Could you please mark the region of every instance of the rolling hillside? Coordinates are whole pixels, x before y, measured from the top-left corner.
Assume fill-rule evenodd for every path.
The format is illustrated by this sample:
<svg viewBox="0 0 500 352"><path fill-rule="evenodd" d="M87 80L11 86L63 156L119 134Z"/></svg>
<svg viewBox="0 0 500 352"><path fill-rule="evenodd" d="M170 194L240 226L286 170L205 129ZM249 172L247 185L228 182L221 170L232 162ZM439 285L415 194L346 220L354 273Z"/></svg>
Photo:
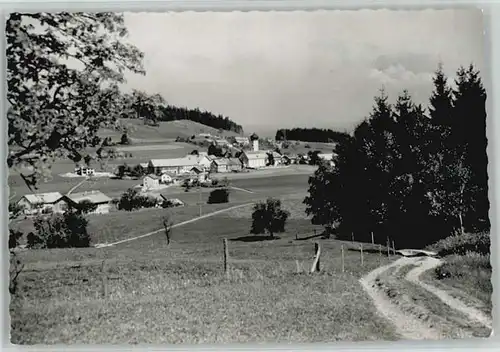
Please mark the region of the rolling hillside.
<svg viewBox="0 0 500 352"><path fill-rule="evenodd" d="M155 143L174 140L178 137L189 137L201 133L209 133L213 135L228 136L237 136L238 134L231 131L219 130L199 123L188 120L179 120L164 122L160 122L158 127L144 125L143 120L131 119L123 119L122 122L128 126L132 126L132 130L129 135L133 143ZM120 140L121 134L117 131L106 129L102 129L99 134L101 137L110 137L115 140Z"/></svg>

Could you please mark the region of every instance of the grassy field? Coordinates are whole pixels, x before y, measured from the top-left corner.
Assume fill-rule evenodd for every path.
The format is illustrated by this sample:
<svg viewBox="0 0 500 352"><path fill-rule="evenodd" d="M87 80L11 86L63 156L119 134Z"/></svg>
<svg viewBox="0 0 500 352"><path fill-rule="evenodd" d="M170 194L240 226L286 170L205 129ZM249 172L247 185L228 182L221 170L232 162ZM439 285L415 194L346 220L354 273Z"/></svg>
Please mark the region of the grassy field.
<svg viewBox="0 0 500 352"><path fill-rule="evenodd" d="M357 281L363 273L389 261L384 255L365 253L362 267L358 244L314 237L314 230L321 231L306 218L302 202L307 175L238 180L236 184L255 193L232 190L229 204L203 205L203 211L207 212L272 196L283 198L283 207L292 213L284 231L273 240L250 234L250 211L244 209L216 215L173 229L168 247L163 232L114 246L102 248L37 250L21 251L19 255L26 268L20 275L20 292L11 303L12 342L22 344L45 343L212 343L235 342L302 342L352 340L396 339L393 328L380 318ZM176 223L198 216L199 209L196 204L198 193L188 192L178 196L192 199L186 207L167 210L154 209L128 213L120 212L90 217L90 230L96 243L125 239L162 228L161 219L168 211ZM314 252L313 241L319 241L322 248L321 273L309 274ZM230 272L225 276L222 269L223 238L228 238ZM345 273L341 268L341 244L345 250ZM106 263L105 271L106 284L101 280L103 259Z"/></svg>
<svg viewBox="0 0 500 352"><path fill-rule="evenodd" d="M144 125L143 120L131 119L122 119L122 123L133 128L129 136L134 143L144 143L161 142L174 140L178 137L181 137L185 138L202 133L209 133L213 135L228 136L235 136L239 134L229 131L220 131L216 129L199 123L188 120L180 120L164 122L160 122L158 127ZM119 140L121 135L118 131L102 129L99 134L103 137L110 137L115 140Z"/></svg>
<svg viewBox="0 0 500 352"><path fill-rule="evenodd" d="M163 235L159 234L104 249L33 251L20 254L28 269L21 274L22 292L11 305L12 327L12 343L147 343L285 342L302 342L348 340L396 339L393 330L376 315L371 303L360 288L357 279L365 272L387 261L386 257L370 254L365 255L364 266L360 265L360 252L347 250L352 244L344 242L346 273L341 272L340 242L333 240L319 240L322 246L322 273L306 274L312 264L313 240L295 240L295 232L308 233L311 229L310 223L304 219L291 220L279 239L263 241L255 238L247 242L241 238L249 230L249 221L222 215L196 222L174 230L171 245L167 246ZM224 276L221 262L222 238L229 238L230 268L229 277ZM101 261L107 259L107 298L102 297Z"/></svg>
<svg viewBox="0 0 500 352"><path fill-rule="evenodd" d="M286 154L306 154L310 151L314 151L318 150L324 153L332 153L333 149L335 145L331 143L312 142L290 141L290 146L286 149L281 150Z"/></svg>

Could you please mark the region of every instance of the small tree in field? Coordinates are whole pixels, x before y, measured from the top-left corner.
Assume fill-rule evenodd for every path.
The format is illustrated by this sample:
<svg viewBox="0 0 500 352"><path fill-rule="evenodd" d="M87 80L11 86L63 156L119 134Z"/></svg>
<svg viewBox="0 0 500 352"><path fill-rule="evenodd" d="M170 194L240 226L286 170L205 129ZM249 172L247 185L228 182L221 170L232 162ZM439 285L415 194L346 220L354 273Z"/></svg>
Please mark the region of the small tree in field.
<svg viewBox="0 0 500 352"><path fill-rule="evenodd" d="M208 204L227 203L229 200L229 193L228 189L224 188L220 188L222 189L217 189L211 192L209 196L209 198L207 202Z"/></svg>
<svg viewBox="0 0 500 352"><path fill-rule="evenodd" d="M252 214L252 222L251 233L256 234L262 234L268 232L271 238L274 238L274 233L280 233L285 231L285 224L290 214L289 212L281 208L281 201L278 199L268 198L266 202L262 202L258 203L254 206L254 210Z"/></svg>
<svg viewBox="0 0 500 352"><path fill-rule="evenodd" d="M173 224L173 222L169 214L168 214L164 217L163 218L163 225L165 230L165 234L167 239L167 244L168 246L170 244L170 240L171 228Z"/></svg>

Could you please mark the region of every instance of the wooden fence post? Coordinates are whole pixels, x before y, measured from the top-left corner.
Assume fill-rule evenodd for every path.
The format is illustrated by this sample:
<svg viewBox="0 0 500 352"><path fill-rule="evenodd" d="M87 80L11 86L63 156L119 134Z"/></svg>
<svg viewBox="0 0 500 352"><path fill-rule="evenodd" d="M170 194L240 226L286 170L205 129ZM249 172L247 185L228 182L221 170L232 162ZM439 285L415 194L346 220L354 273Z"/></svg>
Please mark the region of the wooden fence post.
<svg viewBox="0 0 500 352"><path fill-rule="evenodd" d="M379 249L379 257L383 256L382 255L382 249L381 244L378 245Z"/></svg>
<svg viewBox="0 0 500 352"><path fill-rule="evenodd" d="M341 248L341 262L342 272L343 274L345 270L344 259L344 246L342 243Z"/></svg>
<svg viewBox="0 0 500 352"><path fill-rule="evenodd" d="M372 231L371 233L371 237L372 245L374 245L374 235Z"/></svg>
<svg viewBox="0 0 500 352"><path fill-rule="evenodd" d="M361 242L360 246L361 262L362 267L364 265L363 250L363 245Z"/></svg>
<svg viewBox="0 0 500 352"><path fill-rule="evenodd" d="M390 242L388 238L387 240L387 249L388 259L390 256Z"/></svg>
<svg viewBox="0 0 500 352"><path fill-rule="evenodd" d="M228 262L229 254L228 247L228 243L226 238L223 239L224 252L223 256L224 268L224 272L227 276L228 274Z"/></svg>
<svg viewBox="0 0 500 352"><path fill-rule="evenodd" d="M393 255L396 255L395 245L394 240L392 241Z"/></svg>
<svg viewBox="0 0 500 352"><path fill-rule="evenodd" d="M351 237L353 238L351 239L353 244L354 242L354 233L353 231Z"/></svg>
<svg viewBox="0 0 500 352"><path fill-rule="evenodd" d="M107 276L106 273L106 260L104 259L102 263L101 270L102 288L102 294L103 298L107 298L108 294Z"/></svg>
<svg viewBox="0 0 500 352"><path fill-rule="evenodd" d="M319 272L320 270L320 259L321 249L319 243L316 242L315 245L315 258L312 265L311 272L315 272L315 271Z"/></svg>

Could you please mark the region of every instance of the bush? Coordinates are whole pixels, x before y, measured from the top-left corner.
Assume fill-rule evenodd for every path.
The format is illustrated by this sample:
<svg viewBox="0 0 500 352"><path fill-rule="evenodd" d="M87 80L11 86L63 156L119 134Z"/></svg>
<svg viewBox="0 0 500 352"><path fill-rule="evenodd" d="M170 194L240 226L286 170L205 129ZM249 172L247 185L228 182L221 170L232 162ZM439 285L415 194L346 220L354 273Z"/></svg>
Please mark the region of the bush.
<svg viewBox="0 0 500 352"><path fill-rule="evenodd" d="M18 203L10 202L8 206L9 215L10 214L12 215L8 217L10 217L15 218L21 214L23 210L23 208L22 206L17 204Z"/></svg>
<svg viewBox="0 0 500 352"><path fill-rule="evenodd" d="M262 234L268 232L271 238L276 233L280 233L285 231L285 224L290 214L288 211L281 209L281 201L278 199L268 198L266 202L262 202L258 203L254 206L254 210L252 214L251 234Z"/></svg>
<svg viewBox="0 0 500 352"><path fill-rule="evenodd" d="M156 207L158 201L154 198L139 194L138 190L132 189L128 189L127 192L123 193L117 205L118 210L123 210L130 211L143 208L147 208Z"/></svg>
<svg viewBox="0 0 500 352"><path fill-rule="evenodd" d="M74 211L68 211L63 214L54 214L51 216L38 216L34 221L35 232L28 233L27 244L29 248L59 248L82 247L90 247L90 236L87 230L88 221L85 218L82 213Z"/></svg>
<svg viewBox="0 0 500 352"><path fill-rule="evenodd" d="M175 206L175 205L171 200L165 199L167 200L163 200L162 204L161 202L161 207L164 208L170 208Z"/></svg>
<svg viewBox="0 0 500 352"><path fill-rule="evenodd" d="M120 144L125 145L129 145L130 143L130 141L127 134L125 133L123 134L122 135L120 140Z"/></svg>
<svg viewBox="0 0 500 352"><path fill-rule="evenodd" d="M443 239L428 247L431 250L437 251L438 255L445 256L453 254L460 255L465 255L471 252L478 253L484 255L490 255L490 233L485 233L473 234L469 233L462 235L454 235Z"/></svg>
<svg viewBox="0 0 500 352"><path fill-rule="evenodd" d="M74 210L83 214L87 214L92 212L96 210L98 208L98 204L94 204L88 200L84 199L86 200L83 200L77 204L73 206Z"/></svg>
<svg viewBox="0 0 500 352"><path fill-rule="evenodd" d="M15 248L19 245L19 241L23 235L23 232L17 230L11 229L9 229L9 249L11 249Z"/></svg>
<svg viewBox="0 0 500 352"><path fill-rule="evenodd" d="M228 189L224 188L220 188L222 189L217 189L212 191L209 196L207 203L209 204L213 204L226 203L229 201L229 193Z"/></svg>
<svg viewBox="0 0 500 352"><path fill-rule="evenodd" d="M467 292L491 305L492 284L491 281L492 268L490 260L490 255L484 255L473 252L469 252L465 255L461 256L450 256L445 263L434 270L434 277L439 280L445 280L449 284Z"/></svg>

